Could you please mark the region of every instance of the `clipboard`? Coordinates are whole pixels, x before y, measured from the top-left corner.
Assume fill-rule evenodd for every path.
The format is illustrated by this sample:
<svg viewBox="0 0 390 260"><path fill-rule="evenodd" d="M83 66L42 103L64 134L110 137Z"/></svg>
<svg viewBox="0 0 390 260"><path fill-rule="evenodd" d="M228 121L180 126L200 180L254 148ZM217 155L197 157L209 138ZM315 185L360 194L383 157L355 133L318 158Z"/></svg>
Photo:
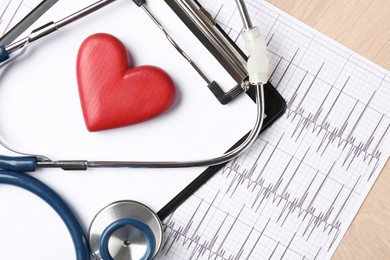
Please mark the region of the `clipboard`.
<svg viewBox="0 0 390 260"><path fill-rule="evenodd" d="M162 221L165 219L188 198L205 183L212 178L214 174L218 172L227 163L209 167L203 172L187 186L176 196L161 209L156 213ZM286 110L286 103L283 97L278 92L271 83L264 84L265 106L265 112L266 116L262 128L261 133L269 127L280 117L281 117ZM216 47L212 45L210 41L196 25L194 21L188 16L185 13L175 0L164 0L176 14L208 49L220 63L224 65L225 69L229 70L229 67L223 57L217 52ZM225 32L217 23L214 25L216 29L242 57L244 60L248 60L245 54ZM231 147L228 151L232 150L241 144L249 134L246 134ZM255 90L252 88L246 92L247 96L255 102ZM194 4L198 5L199 9L205 11L201 5L195 0ZM235 90L233 87L231 91Z"/></svg>

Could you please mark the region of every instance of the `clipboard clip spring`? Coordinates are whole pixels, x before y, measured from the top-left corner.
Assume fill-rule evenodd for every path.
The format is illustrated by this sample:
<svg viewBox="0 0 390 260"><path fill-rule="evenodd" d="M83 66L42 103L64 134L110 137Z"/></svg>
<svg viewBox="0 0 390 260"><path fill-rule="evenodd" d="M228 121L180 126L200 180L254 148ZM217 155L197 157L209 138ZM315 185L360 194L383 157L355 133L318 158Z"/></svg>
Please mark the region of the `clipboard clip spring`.
<svg viewBox="0 0 390 260"><path fill-rule="evenodd" d="M247 10L243 1L236 1L239 7L240 14L243 20L246 33L244 34L247 47L253 55L257 55L262 54L258 63L259 57L250 59L250 64L247 63L248 59L237 46L235 46L229 38L218 25L209 13L195 1L191 0L164 0L179 17L213 55L228 72L238 84L227 92L222 89L216 81L211 81L195 63L182 49L169 34L157 19L146 6L146 0L132 0L138 7L142 7L146 13L165 35L168 40L175 48L191 65L206 82L210 90L222 105L227 104L254 85L267 83L268 60L265 54L266 45L259 32L257 34L258 28L252 26ZM253 75L258 74L258 65L264 72L254 81L248 75ZM255 46L260 44L260 47Z"/></svg>
<svg viewBox="0 0 390 260"><path fill-rule="evenodd" d="M151 12L146 5L146 0L132 0L138 7L142 7L145 12L158 27L165 35L168 40L173 46L190 64L195 70L206 82L208 87L221 104L225 105L231 101L239 95L247 90L249 86L242 87L242 84L239 84L227 92L222 89L216 81L211 81L201 69L196 64L190 57L175 41L166 30L163 26L158 20Z"/></svg>

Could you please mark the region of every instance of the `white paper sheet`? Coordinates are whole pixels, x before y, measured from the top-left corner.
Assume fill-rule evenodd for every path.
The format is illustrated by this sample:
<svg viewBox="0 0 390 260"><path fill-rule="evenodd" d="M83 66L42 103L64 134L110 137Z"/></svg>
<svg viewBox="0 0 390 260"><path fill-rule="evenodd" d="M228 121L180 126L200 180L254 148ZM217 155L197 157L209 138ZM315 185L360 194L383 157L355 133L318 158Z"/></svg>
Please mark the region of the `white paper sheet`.
<svg viewBox="0 0 390 260"><path fill-rule="evenodd" d="M131 1L120 0L30 46L25 55L0 71L0 133L9 144L17 150L29 153L46 155L54 159L123 160L173 160L205 158L223 153L249 130L255 122L255 105L248 97L242 96L229 105L222 106L211 93L202 79L168 42L163 34L140 8L136 7ZM82 41L88 36L100 32L110 33L120 39L129 50L136 66L148 64L161 67L171 75L177 88L178 96L174 105L168 112L157 118L140 124L113 130L91 133L87 131L83 121L77 88L75 67L77 51ZM85 172L64 172L58 169L42 170L32 174L52 188L73 208L86 230L95 214L103 207L117 200L130 199L142 202L157 211L205 169L203 168L187 169L96 169ZM72 245L63 224L45 204L22 190L2 185L0 191L1 214L0 219L0 259L71 259L74 255ZM191 33L187 29L163 1L150 1L148 5L172 35L209 77L218 81L225 89L233 86L233 81ZM94 1L68 1L62 0L34 24L40 25L57 20ZM26 242L20 251L20 238ZM8 153L3 148L2 153Z"/></svg>

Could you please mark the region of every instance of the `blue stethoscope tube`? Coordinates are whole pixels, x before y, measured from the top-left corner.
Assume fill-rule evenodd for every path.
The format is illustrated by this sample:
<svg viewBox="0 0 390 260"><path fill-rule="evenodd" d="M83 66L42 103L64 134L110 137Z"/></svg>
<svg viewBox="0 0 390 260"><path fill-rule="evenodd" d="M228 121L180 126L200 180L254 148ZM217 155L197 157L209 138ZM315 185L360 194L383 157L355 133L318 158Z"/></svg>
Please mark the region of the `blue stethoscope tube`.
<svg viewBox="0 0 390 260"><path fill-rule="evenodd" d="M0 184L7 184L19 187L28 191L29 191L42 199L54 209L64 222L70 234L73 241L77 260L90 260L90 252L87 239L82 227L81 226L73 212L60 196L45 184L30 176L24 173L10 171L0 170Z"/></svg>

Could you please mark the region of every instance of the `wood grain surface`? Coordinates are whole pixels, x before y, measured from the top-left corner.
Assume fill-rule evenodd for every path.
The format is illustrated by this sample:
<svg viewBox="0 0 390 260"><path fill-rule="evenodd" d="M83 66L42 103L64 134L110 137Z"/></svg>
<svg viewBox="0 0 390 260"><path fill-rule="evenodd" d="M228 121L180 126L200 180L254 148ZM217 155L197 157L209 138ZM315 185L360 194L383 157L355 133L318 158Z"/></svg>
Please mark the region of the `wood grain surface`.
<svg viewBox="0 0 390 260"><path fill-rule="evenodd" d="M390 71L390 0L267 0L267 1L305 23ZM390 259L390 159L379 177L336 251L332 259L338 260L345 259Z"/></svg>

